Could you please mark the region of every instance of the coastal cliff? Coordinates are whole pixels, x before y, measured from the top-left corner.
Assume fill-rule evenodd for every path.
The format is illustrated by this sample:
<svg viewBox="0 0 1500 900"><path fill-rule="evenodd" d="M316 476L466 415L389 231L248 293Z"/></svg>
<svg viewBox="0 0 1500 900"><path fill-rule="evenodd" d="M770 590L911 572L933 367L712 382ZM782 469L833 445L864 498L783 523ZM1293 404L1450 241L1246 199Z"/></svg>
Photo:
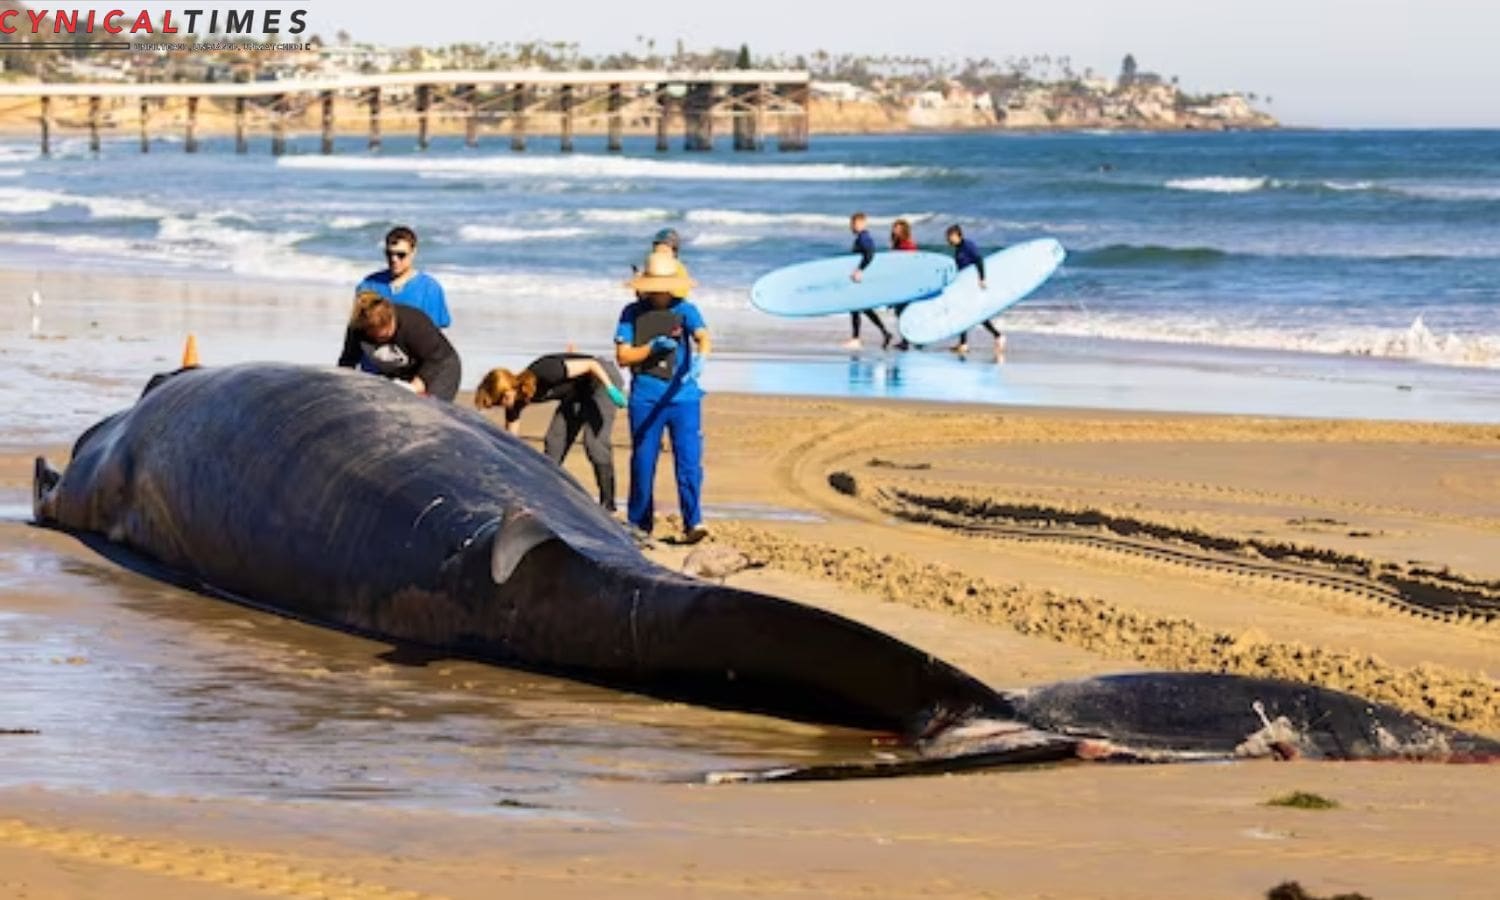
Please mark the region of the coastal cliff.
<svg viewBox="0 0 1500 900"><path fill-rule="evenodd" d="M1170 84L1142 84L1114 90L1093 89L1078 85L1038 85L1016 90L980 94L956 84L899 98L882 97L869 92L857 95L816 84L810 112L813 132L838 134L904 132L928 130L1093 130L1210 131L1272 129L1280 126L1272 116L1255 108L1246 96L1236 93L1191 98Z"/></svg>

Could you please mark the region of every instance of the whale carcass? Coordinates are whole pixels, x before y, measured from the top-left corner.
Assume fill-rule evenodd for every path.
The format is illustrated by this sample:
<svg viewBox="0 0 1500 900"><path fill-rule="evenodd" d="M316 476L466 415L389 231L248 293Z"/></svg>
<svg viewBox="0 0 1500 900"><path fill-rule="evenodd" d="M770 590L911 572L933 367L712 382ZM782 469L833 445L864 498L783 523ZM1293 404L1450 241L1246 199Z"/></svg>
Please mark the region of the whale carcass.
<svg viewBox="0 0 1500 900"><path fill-rule="evenodd" d="M993 689L941 660L857 622L802 604L688 577L654 564L580 486L545 457L474 412L411 394L369 375L274 364L249 364L158 376L134 406L85 431L61 475L38 458L33 513L39 524L106 537L212 593L313 622L397 642L654 695L792 718L897 733L915 753L894 762L764 773L764 777L832 777L842 774L890 774L1075 757L1157 759L1279 755L1345 758L1494 757L1500 745L1348 694L1279 681L1173 673L1120 676L1007 692Z"/></svg>

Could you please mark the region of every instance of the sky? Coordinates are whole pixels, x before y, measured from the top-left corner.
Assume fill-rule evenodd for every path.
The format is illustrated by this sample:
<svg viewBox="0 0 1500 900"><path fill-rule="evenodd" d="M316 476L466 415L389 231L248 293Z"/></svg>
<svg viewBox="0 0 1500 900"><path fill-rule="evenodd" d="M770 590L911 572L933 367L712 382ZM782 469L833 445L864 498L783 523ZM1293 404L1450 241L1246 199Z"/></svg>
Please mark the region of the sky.
<svg viewBox="0 0 1500 900"><path fill-rule="evenodd" d="M359 40L398 44L536 40L579 42L587 53L635 49L637 34L655 37L659 49L672 47L679 37L691 47L750 45L752 52L849 52L988 57L1042 54L1071 56L1074 66L1114 74L1126 52L1134 54L1144 69L1179 78L1191 90L1240 90L1274 98L1268 109L1286 124L1332 127L1500 127L1500 3L1495 0L1091 0L1045 0L1032 4L1003 0L964 0L943 4L904 0L775 0L639 3L616 0L551 0L539 3L483 3L431 0L418 4L373 0L284 0L270 5L307 8L310 31L329 39L342 27Z"/></svg>

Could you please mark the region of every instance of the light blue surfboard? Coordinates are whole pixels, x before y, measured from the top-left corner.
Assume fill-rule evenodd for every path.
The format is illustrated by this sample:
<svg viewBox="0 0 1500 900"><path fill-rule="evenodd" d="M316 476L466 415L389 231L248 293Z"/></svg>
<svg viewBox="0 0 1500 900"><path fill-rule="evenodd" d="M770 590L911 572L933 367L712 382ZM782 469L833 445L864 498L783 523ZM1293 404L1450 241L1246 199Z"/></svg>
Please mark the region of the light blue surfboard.
<svg viewBox="0 0 1500 900"><path fill-rule="evenodd" d="M977 325L1025 299L1050 278L1066 257L1066 251L1057 240L1046 238L1021 243L985 257L986 289L980 289L977 268L967 268L935 298L909 307L900 317L899 328L902 337L913 344L929 344L949 338Z"/></svg>
<svg viewBox="0 0 1500 900"><path fill-rule="evenodd" d="M751 301L756 308L775 316L806 317L873 309L937 296L958 273L951 257L932 252L879 252L864 272L861 283L852 281L850 276L857 266L859 257L853 254L790 265L764 275L752 286Z"/></svg>

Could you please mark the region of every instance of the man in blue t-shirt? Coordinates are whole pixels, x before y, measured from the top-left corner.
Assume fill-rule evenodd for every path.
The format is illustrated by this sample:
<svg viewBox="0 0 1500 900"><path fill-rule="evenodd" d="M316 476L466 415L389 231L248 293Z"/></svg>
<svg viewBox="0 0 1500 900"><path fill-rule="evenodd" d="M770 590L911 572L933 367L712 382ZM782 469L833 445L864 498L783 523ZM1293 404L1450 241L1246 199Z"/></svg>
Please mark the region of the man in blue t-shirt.
<svg viewBox="0 0 1500 900"><path fill-rule="evenodd" d="M414 265L417 248L417 236L413 230L405 226L397 226L387 233L384 244L387 268L370 274L356 288L356 294L365 291L377 293L398 304L422 310L440 329L451 326L451 317L447 307L444 292L438 281L427 273L416 270Z"/></svg>
<svg viewBox="0 0 1500 900"><path fill-rule="evenodd" d="M615 335L617 363L630 368L633 374L628 410L632 443L627 521L648 536L654 527L654 481L663 432L670 434L685 543L696 543L708 536L701 515L702 463L701 388L699 380L704 362L711 351L711 339L700 310L685 299L692 285L668 247L662 247L650 254L643 271L628 284L638 298L623 308Z"/></svg>

